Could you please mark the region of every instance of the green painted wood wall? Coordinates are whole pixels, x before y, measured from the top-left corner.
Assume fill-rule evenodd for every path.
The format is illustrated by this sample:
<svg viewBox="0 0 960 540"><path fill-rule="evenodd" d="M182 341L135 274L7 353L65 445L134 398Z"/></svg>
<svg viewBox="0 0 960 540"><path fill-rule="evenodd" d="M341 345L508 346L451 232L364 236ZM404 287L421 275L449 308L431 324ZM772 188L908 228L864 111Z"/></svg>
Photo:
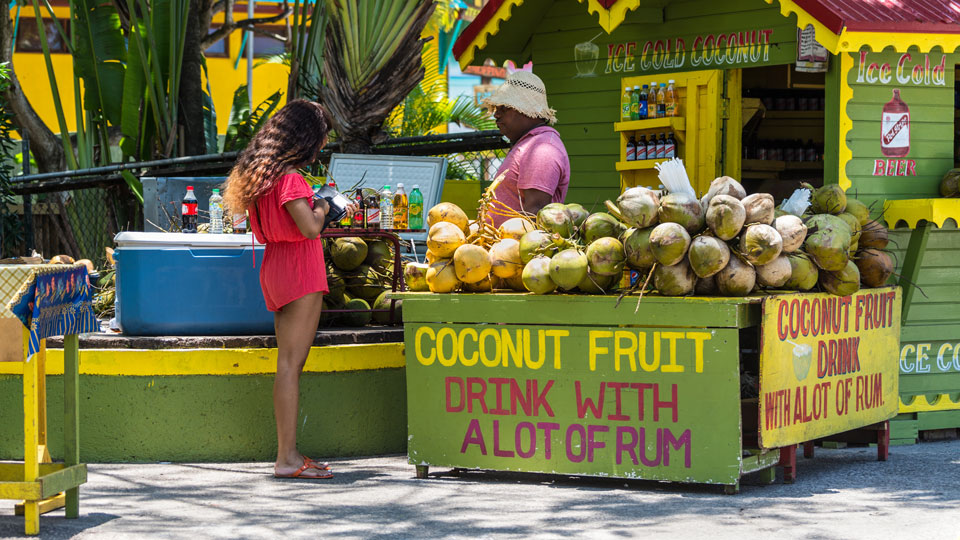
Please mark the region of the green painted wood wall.
<svg viewBox="0 0 960 540"><path fill-rule="evenodd" d="M535 72L545 81L550 105L557 110L558 127L571 159L571 182L567 200L600 210L605 199L616 197L619 191L619 176L613 167L618 158L619 139L612 126L618 119L621 78L648 73L686 71L712 68L717 66L694 65L696 37L769 29L770 47L759 51L760 60L721 65L722 68L785 64L794 61L796 44L796 21L781 15L778 8L755 0L697 0L673 3L662 10L641 9L629 13L625 21L610 35L602 31L595 16L588 15L585 4L570 0L556 0L536 26L528 45ZM675 59L676 37L684 41L683 65L679 68L654 67L653 58L648 69L643 69L642 49L646 41L671 40L671 58ZM593 76L579 77L574 51L576 44L592 41L600 50ZM635 42L632 58L619 57L620 61L607 69L609 46ZM502 28L504 32L523 31L513 24ZM476 57L485 58L481 51Z"/></svg>

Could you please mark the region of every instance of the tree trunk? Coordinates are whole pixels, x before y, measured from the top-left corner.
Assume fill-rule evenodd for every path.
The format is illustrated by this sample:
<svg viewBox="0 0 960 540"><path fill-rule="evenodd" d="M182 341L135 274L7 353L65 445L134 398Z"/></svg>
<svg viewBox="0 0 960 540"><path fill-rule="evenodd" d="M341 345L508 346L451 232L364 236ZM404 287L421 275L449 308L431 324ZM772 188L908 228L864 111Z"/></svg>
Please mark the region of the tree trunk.
<svg viewBox="0 0 960 540"><path fill-rule="evenodd" d="M46 125L33 108L24 93L14 70L12 52L13 24L8 12L0 16L0 62L8 62L10 66L10 84L4 95L7 103L14 115L17 126L21 133L26 133L30 140L30 149L36 161L39 172L48 172L61 171L65 169L65 158L64 149L61 141ZM23 159L30 159L26 155Z"/></svg>
<svg viewBox="0 0 960 540"><path fill-rule="evenodd" d="M202 69L203 57L201 42L209 31L212 6L209 0L195 0L190 2L184 49L184 54L179 95L179 124L182 129L184 155L200 155L206 153L206 143L204 126Z"/></svg>

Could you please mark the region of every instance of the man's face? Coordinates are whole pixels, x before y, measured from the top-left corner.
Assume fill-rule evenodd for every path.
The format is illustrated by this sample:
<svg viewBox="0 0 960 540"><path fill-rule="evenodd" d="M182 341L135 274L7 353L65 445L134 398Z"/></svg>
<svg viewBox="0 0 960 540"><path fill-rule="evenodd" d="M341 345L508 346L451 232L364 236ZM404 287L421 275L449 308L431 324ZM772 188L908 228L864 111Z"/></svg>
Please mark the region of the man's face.
<svg viewBox="0 0 960 540"><path fill-rule="evenodd" d="M511 142L515 142L536 124L537 120L527 116L510 107L499 105L494 109L494 116L498 128L502 134L508 138Z"/></svg>

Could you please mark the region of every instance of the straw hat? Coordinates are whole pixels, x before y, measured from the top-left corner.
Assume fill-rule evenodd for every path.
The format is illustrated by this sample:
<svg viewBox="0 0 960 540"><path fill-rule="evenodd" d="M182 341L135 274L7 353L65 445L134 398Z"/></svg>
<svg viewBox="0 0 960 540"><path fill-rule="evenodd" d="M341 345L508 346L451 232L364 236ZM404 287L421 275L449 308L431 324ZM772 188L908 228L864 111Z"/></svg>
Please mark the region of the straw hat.
<svg viewBox="0 0 960 540"><path fill-rule="evenodd" d="M524 71L518 71L509 75L503 84L498 87L490 97L483 100L482 104L491 109L501 105L512 108L525 115L532 118L542 118L552 125L556 122L555 110L548 106L544 83L539 77L530 72Z"/></svg>

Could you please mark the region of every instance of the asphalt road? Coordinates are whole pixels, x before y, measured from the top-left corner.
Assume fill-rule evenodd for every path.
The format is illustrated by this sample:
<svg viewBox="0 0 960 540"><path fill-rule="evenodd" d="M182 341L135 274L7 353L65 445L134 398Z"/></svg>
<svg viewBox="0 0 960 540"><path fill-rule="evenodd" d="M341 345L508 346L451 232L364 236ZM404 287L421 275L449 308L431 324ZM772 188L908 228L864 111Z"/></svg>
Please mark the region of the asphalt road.
<svg viewBox="0 0 960 540"><path fill-rule="evenodd" d="M960 540L960 440L892 447L889 462L877 462L874 448L819 449L813 461L798 457L798 482L763 485L748 476L739 495L727 496L717 487L532 475L470 472L458 478L447 476L418 480L403 456L334 460L335 479L324 481L273 480L270 463L208 464L90 464L88 483L81 488L81 518L67 521L61 509L41 517L41 538L151 539L264 538L656 538L761 539L765 538L922 539ZM13 515L13 501L0 500L0 537L22 537L24 518Z"/></svg>

